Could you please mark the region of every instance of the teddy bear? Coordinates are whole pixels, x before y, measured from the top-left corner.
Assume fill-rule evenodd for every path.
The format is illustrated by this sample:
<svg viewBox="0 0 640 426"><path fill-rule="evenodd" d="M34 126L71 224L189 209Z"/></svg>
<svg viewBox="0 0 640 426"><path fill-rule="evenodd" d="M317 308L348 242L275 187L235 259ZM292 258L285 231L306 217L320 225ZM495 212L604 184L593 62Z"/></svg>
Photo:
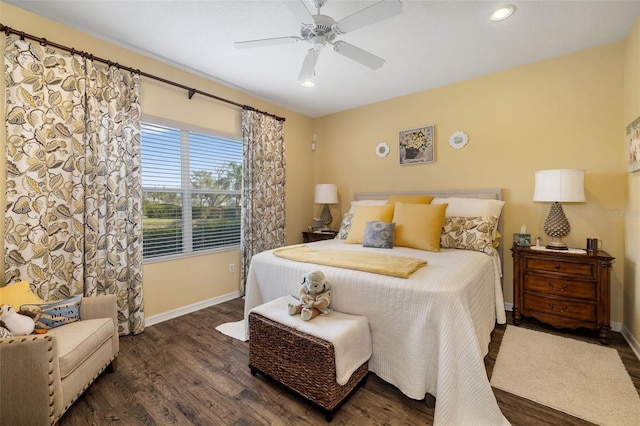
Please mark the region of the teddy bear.
<svg viewBox="0 0 640 426"><path fill-rule="evenodd" d="M303 321L308 321L320 314L329 314L332 310L328 308L331 302L330 283L325 279L325 275L320 271L314 271L305 274L299 290L300 300L300 304L288 304L288 311L290 315L300 314Z"/></svg>
<svg viewBox="0 0 640 426"><path fill-rule="evenodd" d="M34 330L35 324L34 320L30 316L17 313L10 305L6 304L1 306L0 307L0 325L7 329L13 336L30 335Z"/></svg>

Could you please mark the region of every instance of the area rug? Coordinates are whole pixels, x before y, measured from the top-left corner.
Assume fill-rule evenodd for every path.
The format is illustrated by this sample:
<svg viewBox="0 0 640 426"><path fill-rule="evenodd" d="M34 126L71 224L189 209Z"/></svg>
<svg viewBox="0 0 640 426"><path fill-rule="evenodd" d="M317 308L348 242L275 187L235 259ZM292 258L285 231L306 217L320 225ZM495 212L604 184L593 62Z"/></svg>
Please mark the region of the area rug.
<svg viewBox="0 0 640 426"><path fill-rule="evenodd" d="M638 425L640 421L640 398L616 350L612 348L513 326L507 326L498 354L491 378L492 386L591 422L602 425Z"/></svg>
<svg viewBox="0 0 640 426"><path fill-rule="evenodd" d="M245 323L244 319L236 322L231 322L222 324L216 327L216 330L228 336L238 340L244 341L248 340L246 333Z"/></svg>

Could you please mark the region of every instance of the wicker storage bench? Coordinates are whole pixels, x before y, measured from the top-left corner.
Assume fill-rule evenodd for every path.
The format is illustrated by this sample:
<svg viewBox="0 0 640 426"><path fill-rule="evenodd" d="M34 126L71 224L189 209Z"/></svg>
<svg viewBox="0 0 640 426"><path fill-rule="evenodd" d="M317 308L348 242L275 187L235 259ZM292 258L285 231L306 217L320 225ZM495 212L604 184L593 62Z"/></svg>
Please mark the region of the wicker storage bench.
<svg viewBox="0 0 640 426"><path fill-rule="evenodd" d="M330 422L338 409L358 388L366 382L368 371L368 361L361 365L352 375L343 387L336 382L336 370L334 346L329 342L269 319L252 311L248 317L250 338L249 343L249 365L252 375L258 373L277 382L301 396L325 412L326 420ZM310 360L315 360L311 369Z"/></svg>

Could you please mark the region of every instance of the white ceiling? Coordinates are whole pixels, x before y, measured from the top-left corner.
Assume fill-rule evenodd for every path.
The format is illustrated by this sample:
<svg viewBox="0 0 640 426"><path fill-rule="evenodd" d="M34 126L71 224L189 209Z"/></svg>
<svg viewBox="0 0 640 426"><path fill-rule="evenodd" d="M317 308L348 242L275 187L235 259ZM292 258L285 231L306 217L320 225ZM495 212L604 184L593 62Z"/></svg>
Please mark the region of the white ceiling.
<svg viewBox="0 0 640 426"><path fill-rule="evenodd" d="M310 89L301 87L297 79L308 46L307 42L251 49L236 49L232 42L271 37L299 35L300 23L283 1L268 0L202 1L180 0L147 1L25 0L3 0L6 2L135 51L168 62L313 118L538 61L622 40L626 37L640 12L640 1L544 0L510 1L518 7L515 14L506 21L493 22L488 19L491 12L505 1L432 1L404 0L402 14L338 37L385 59L386 63L378 70L371 70L336 53L329 46L322 51L316 67L316 86ZM374 3L370 1L328 0L321 13L338 20ZM33 34L55 42L55 34ZM12 22L1 22L11 28Z"/></svg>

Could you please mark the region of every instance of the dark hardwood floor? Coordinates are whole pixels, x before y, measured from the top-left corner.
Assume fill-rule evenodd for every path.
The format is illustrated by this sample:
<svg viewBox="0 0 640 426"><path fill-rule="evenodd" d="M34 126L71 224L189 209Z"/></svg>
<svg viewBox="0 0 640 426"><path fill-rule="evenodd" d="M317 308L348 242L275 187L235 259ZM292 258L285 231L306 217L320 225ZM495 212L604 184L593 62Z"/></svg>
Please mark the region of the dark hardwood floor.
<svg viewBox="0 0 640 426"><path fill-rule="evenodd" d="M121 337L117 372L103 373L59 421L61 426L78 425L326 425L323 413L261 377L251 375L248 366L248 342L241 342L223 335L214 329L218 324L243 319L243 299L237 299L149 327L141 335ZM336 414L332 425L412 425L433 423L433 410L426 407L423 401L410 400L394 387L369 372L369 379ZM590 423L494 388L500 408L512 425L584 425ZM640 393L640 363L620 333L613 333L611 346L617 349ZM489 353L484 360L490 378L506 325L494 329ZM589 332L560 332L554 329L555 333L597 343L599 339ZM525 320L523 326L534 329L553 330L533 320Z"/></svg>

